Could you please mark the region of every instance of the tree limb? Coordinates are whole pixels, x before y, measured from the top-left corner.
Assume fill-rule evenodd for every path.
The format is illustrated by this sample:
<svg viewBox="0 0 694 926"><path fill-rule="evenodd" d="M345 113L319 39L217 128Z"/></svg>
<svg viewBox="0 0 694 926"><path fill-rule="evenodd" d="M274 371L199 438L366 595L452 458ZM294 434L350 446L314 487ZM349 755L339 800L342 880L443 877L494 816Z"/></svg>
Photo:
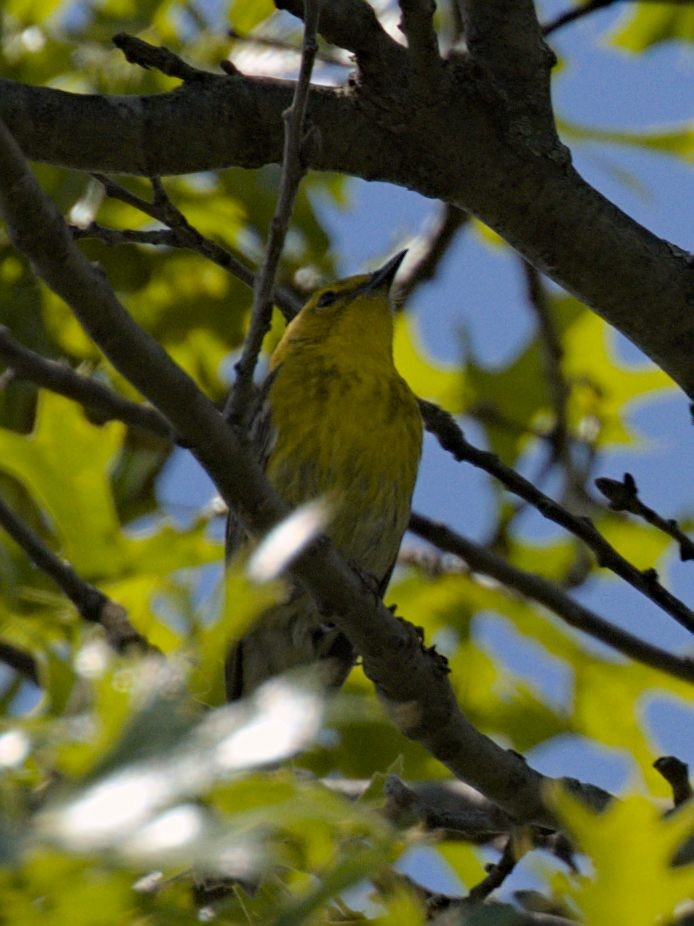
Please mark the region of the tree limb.
<svg viewBox="0 0 694 926"><path fill-rule="evenodd" d="M694 399L694 316L690 304L694 266L680 249L644 229L587 184L569 164L567 152L549 132L546 113L533 122L530 114L517 115L484 70L476 71L466 59L445 61L445 77L437 106L420 106L407 94L408 74L405 60L387 70L388 92L370 92L358 85L349 90L313 87L307 118L320 130L321 144L311 151L310 167L401 185L468 210L500 234L535 266L595 310L642 349ZM84 170L152 176L216 169L232 165L254 167L282 161L282 113L290 104L294 87L289 81L214 75L206 81L185 84L173 92L141 97L73 94L0 80L0 114L30 158ZM355 24L344 23L351 35Z"/></svg>

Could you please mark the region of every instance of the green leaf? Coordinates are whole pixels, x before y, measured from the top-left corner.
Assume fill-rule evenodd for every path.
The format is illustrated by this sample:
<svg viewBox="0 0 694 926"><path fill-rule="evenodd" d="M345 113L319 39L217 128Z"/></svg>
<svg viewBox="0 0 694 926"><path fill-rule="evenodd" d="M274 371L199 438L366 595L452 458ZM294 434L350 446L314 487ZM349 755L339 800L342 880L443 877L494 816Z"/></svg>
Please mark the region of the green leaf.
<svg viewBox="0 0 694 926"><path fill-rule="evenodd" d="M23 484L39 506L49 516L52 528L60 538L62 551L65 556L84 577L91 578L113 571L121 561L121 544L119 526L108 478L108 470L122 442L125 426L118 423L111 423L98 430L88 423L81 408L63 397L47 392L41 394L34 432L30 439L8 431L0 431L0 468Z"/></svg>
<svg viewBox="0 0 694 926"><path fill-rule="evenodd" d="M661 42L676 41L690 42L694 41L694 8L686 3L647 3L634 5L625 20L620 21L609 42L614 46L635 53L641 52Z"/></svg>
<svg viewBox="0 0 694 926"><path fill-rule="evenodd" d="M563 136L570 140L615 144L648 149L679 157L689 161L694 160L694 125L689 122L665 127L651 128L636 131L604 129L579 125L563 119L558 120L558 126Z"/></svg>
<svg viewBox="0 0 694 926"><path fill-rule="evenodd" d="M463 389L463 379L461 371L457 365L441 363L430 356L422 344L413 317L405 313L400 313L396 319L394 349L395 362L399 372L406 380L413 391L419 396L439 404L452 413L462 411Z"/></svg>
<svg viewBox="0 0 694 926"><path fill-rule="evenodd" d="M566 794L558 791L554 796L555 805L561 817L583 851L589 855L595 868L592 875L578 876L570 881L564 877L560 879L583 914L586 926L603 926L607 923L627 923L631 926L648 926L669 919L677 903L688 899L694 886L694 868L690 865L678 868L671 866L676 851L690 834L694 825L694 806L684 806L673 816L663 817L661 809L644 796L631 795L614 802L602 814L597 815Z"/></svg>

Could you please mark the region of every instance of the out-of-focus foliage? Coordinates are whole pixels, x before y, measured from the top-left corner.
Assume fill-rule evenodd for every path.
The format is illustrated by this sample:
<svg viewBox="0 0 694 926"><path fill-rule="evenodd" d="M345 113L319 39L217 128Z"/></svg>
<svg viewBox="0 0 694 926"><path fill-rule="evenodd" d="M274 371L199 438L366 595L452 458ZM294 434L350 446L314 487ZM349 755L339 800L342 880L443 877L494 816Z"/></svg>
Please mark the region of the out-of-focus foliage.
<svg viewBox="0 0 694 926"><path fill-rule="evenodd" d="M413 847L432 846L464 887L483 879L485 854L476 847L390 826L383 818L383 774L392 767L409 780L449 778L445 767L393 729L359 667L340 696L323 706L312 691L280 682L247 704L223 707L223 662L226 645L277 595L277 588L250 583L240 566L229 571L222 600L220 520L208 509L163 504L161 480L185 452L118 423L98 424L81 408L20 381L8 381L0 393L0 490L13 509L81 574L126 608L132 624L165 654L166 662L110 655L100 637L6 537L0 534L0 640L34 654L42 688L1 669L0 913L12 924L191 923L216 915L221 923L287 924L367 921L404 926L425 922L421 904L403 883L388 883L389 868ZM450 658L452 683L462 708L481 729L520 752L579 738L630 760L634 789L667 797L663 780L650 768L657 750L644 728L644 712L653 694L692 704L686 685L594 646L530 600L462 569L458 562L413 557L398 573L387 598ZM506 464L565 466L556 494L590 516L622 553L642 569L661 565L671 546L655 529L598 508L589 486L597 454L611 448L639 444L626 413L671 386L660 370L629 365L616 356L608 327L573 298L546 291L547 312L561 343L561 374L568 388L564 408L558 408L539 325L510 359L492 366L472 350L463 331L460 361L444 363L424 348L421 320L404 311L398 318L395 351L398 367L416 391L460 416ZM297 55L245 41L250 31L297 41L296 22L274 12L269 0L223 2L6 0L0 11L2 77L78 92L151 93L173 89L177 81L127 64L109 40L123 30L172 48L198 66L214 70L230 49L245 70L292 76ZM134 318L221 404L247 321L251 294L235 278L192 252L133 245L113 247L89 240L79 246L102 267ZM644 797L630 798L597 821L558 796L556 804L594 869L581 879L538 862L537 877L590 923L651 923L656 914L667 915L691 887L691 869L670 869L667 862L692 822L690 813L663 820ZM250 266L257 264L277 196L279 171L273 167L164 179L166 191L192 224ZM62 302L37 281L2 232L0 239L0 320L29 348L66 362L138 401L135 390L104 361ZM282 284L302 290L338 265L323 205L347 208L351 198L346 177L309 174L299 195L280 275ZM492 546L516 565L568 586L610 582L565 534L539 540L523 530L521 512L498 490L487 536ZM74 172L34 164L41 185L72 221L143 230L157 224L130 206L104 197L98 182ZM638 53L658 42L691 38L693 11L684 5L631 4L611 41ZM632 133L620 125L595 129L576 126L558 116L567 141L600 150L617 143L678 157L691 155L691 137L680 127ZM322 777L372 779L372 787L361 801L346 801ZM348 71L339 65L319 64L321 80L343 81ZM143 199L153 194L144 179L118 179ZM490 248L507 246L477 222L470 225ZM563 417L571 447L553 446L558 417ZM536 670L532 679L509 656L520 653ZM277 314L268 343L279 338L284 323ZM442 30L456 20L441 3ZM465 468L450 494L465 492ZM632 891L637 867L645 899ZM379 883L379 892L367 900L368 880ZM504 638L501 655L488 641ZM242 38L225 38L231 25Z"/></svg>

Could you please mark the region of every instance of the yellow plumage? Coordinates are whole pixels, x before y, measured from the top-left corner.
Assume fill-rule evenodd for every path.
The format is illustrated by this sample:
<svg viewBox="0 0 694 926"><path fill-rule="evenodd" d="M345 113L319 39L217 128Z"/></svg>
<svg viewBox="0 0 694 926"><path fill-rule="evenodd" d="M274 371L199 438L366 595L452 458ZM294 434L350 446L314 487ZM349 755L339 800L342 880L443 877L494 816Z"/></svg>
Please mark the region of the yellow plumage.
<svg viewBox="0 0 694 926"><path fill-rule="evenodd" d="M271 360L271 370L253 426L254 442L271 483L291 506L323 497L331 517L326 532L339 551L373 578L383 594L387 585L407 523L421 451L422 423L416 398L392 363L393 320L388 291L404 252L374 273L341 280L315 293L288 327ZM295 665L328 659L327 681L340 684L352 664L351 648L318 614L307 595L296 590L291 599L266 613L251 632L232 650L227 665L227 685L230 698L246 694L271 675ZM232 549L241 541L234 522L230 531Z"/></svg>

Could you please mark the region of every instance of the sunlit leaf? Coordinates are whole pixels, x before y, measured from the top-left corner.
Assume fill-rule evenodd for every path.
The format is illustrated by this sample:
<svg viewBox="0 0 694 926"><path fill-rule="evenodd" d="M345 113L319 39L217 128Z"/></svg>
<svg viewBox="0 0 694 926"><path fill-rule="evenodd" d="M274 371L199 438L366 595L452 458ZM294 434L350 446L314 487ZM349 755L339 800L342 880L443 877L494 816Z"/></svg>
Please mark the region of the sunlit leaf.
<svg viewBox="0 0 694 926"><path fill-rule="evenodd" d="M664 818L660 809L646 797L633 795L615 802L598 817L565 794L556 793L555 799L560 815L584 852L588 854L594 866L594 873L572 879L562 878L569 893L584 915L587 926L602 926L607 922L628 923L632 926L651 926L661 918L668 918L677 904L688 898L694 885L694 872L691 865L677 868L672 866L672 860L685 838L690 835L694 821L694 807L683 807L678 814Z"/></svg>

